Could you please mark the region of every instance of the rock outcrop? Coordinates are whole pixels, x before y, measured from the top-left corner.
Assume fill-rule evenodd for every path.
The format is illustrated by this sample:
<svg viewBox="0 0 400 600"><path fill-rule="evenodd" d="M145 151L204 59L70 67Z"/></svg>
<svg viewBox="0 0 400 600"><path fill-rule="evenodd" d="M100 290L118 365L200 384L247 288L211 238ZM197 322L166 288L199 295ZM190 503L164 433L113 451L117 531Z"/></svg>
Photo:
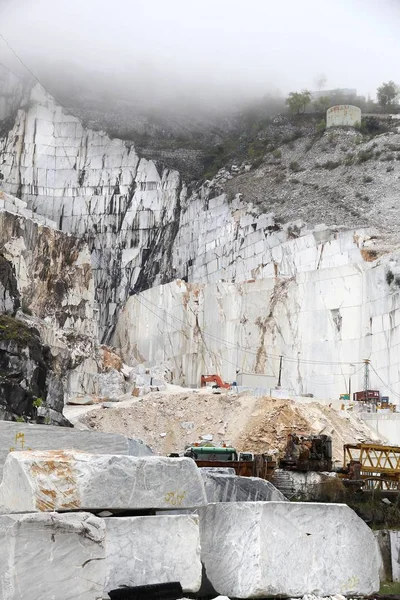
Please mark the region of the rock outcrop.
<svg viewBox="0 0 400 600"><path fill-rule="evenodd" d="M159 168L153 161L140 157L133 144L84 127L81 121L59 106L38 84L20 102L22 91L13 96L17 110L14 124L0 137L1 183L4 192L19 197L13 204L24 212L23 200L36 216L56 223L58 228L73 235L63 239L62 255L74 255L77 236L85 237L93 271L90 293L81 282L66 299L64 282L48 274L52 298L59 293L58 310L41 296L41 302L25 287L28 308L38 315L41 306L63 330L71 326L90 337L98 322L100 337L122 348L126 363L167 364L176 383L198 385L201 372L219 372L223 378L250 387L268 390L276 384L280 354L284 356L282 382L292 394L337 398L352 375L354 389L361 386L361 377L352 368L369 356L378 378L372 385L381 388L381 380L388 383L381 393L400 393L400 379L397 362L400 263L394 240L365 225L387 228L392 214L399 221L393 195L398 185L394 163L399 149L399 133L394 131L367 141L355 131L335 131L313 140L302 138L272 156L267 150L263 165L256 170L245 164L222 170L212 179L188 191L178 172ZM84 339L75 355L74 376L67 380L67 395L96 393L104 387L99 373L96 344ZM368 219L353 207L354 187L358 204L370 201L362 191L366 182L374 192ZM11 307L9 275L6 266L4 306ZM19 245L13 242L5 259L15 264ZM297 177L279 185L279 171L295 172ZM329 178L334 188L328 193L316 180ZM323 150L330 159L326 163L314 162ZM94 294L97 304L91 313L89 294ZM332 226L317 225L325 214ZM90 277L90 269L82 269L81 277ZM69 344L58 335L59 345L64 348ZM366 171L373 168L375 179Z"/></svg>
<svg viewBox="0 0 400 600"><path fill-rule="evenodd" d="M66 113L39 85L31 91L29 106L18 111L14 126L0 142L1 174L3 190L26 201L32 210L53 220L62 231L86 237L91 251L97 300L100 312L100 334L106 339L112 327L116 309L124 302L131 289L140 290L152 285L170 280L172 276L170 256L179 218L181 196L184 192L178 172L166 170L159 174L154 162L138 157L132 144L109 138L106 134L85 129L79 119Z"/></svg>
<svg viewBox="0 0 400 600"><path fill-rule="evenodd" d="M374 244L365 231L334 232L324 230L280 243L278 234L269 236L259 244L275 243L272 252L276 262L266 257L263 277L255 280L256 273L249 270L253 260L255 270L262 261L262 255L249 259L241 277L249 279L240 283L220 280L214 283L189 283L179 280L163 286L153 288L129 299L119 319L113 341L120 347L125 361L141 358L149 364L169 364L176 383L198 386L201 374L219 372L223 380L254 388L262 388L266 394L277 384L280 358L283 354L282 386L293 395L311 394L317 397L338 398L351 375L354 389L362 389L362 360L369 356L378 375L371 373L371 386L390 396L390 391L382 386L381 378L395 394L400 393L400 378L397 367L397 350L400 332L400 290L396 282L400 282L400 259L396 252L378 259Z"/></svg>

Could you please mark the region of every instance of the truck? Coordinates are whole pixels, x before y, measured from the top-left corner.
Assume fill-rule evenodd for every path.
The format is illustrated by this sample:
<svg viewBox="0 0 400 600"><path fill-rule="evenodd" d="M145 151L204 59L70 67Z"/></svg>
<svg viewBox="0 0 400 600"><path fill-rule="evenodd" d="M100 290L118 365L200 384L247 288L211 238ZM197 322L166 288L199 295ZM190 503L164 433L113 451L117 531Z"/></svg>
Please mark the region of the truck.
<svg viewBox="0 0 400 600"><path fill-rule="evenodd" d="M184 455L193 459L196 463L198 467L219 467L225 468L229 467L233 468L237 476L254 477L258 477L263 479L270 480L276 467L276 462L273 456L265 454L255 454L251 452L238 452L234 447L216 446L208 446L193 445L186 448Z"/></svg>

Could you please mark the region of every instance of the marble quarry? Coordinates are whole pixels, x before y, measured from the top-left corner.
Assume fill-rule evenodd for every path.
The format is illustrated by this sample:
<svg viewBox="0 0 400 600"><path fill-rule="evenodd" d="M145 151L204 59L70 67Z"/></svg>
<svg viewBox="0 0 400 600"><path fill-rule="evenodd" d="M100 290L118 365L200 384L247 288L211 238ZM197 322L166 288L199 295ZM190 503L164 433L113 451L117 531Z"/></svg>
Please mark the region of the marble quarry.
<svg viewBox="0 0 400 600"><path fill-rule="evenodd" d="M218 372L227 381L238 381L244 386L267 389L276 386L279 356L284 355L282 384L291 394L333 398L346 391L350 375L355 389L362 385L361 361L368 356L379 375L395 393L400 393L400 377L397 357L400 266L397 252L387 253L377 230L320 227L310 229L300 220L284 224L276 222L274 215L241 200L240 194L228 199L216 180L209 181L189 192L177 171L160 170L153 161L138 157L133 144L85 128L79 119L68 114L39 86L34 86L22 108L15 95L16 115L7 133L0 138L1 184L7 206L15 195L14 205L54 224L64 232L85 238L92 267L94 303L87 297L85 312L77 326L89 331L98 326L99 337L121 348L126 363L143 362L150 366L164 365L171 371L173 383L198 386L201 372ZM94 392L93 376L98 370L91 354L80 366L79 382L71 381L71 394L83 391L85 385ZM372 372L371 385L380 389L383 396L390 394Z"/></svg>
<svg viewBox="0 0 400 600"><path fill-rule="evenodd" d="M139 295L129 298L119 318L113 340L120 347L126 363L140 356L150 364L169 364L175 382L185 385L199 385L201 373L218 372L224 380L251 387L272 388L277 384L280 355L283 355L282 387L296 395L312 394L317 397L335 399L346 390L351 375L353 389L362 389L363 381L362 359L369 357L380 378L387 382L395 393L400 393L400 378L398 354L400 339L400 290L395 283L388 283L388 272L396 278L400 268L400 257L394 254L373 261L365 260L373 250L366 250L361 240L369 238L365 232L345 232L338 234L328 230L319 234L319 239L313 234L299 238L276 248L281 260L279 277L272 276L240 282L190 283L180 280L147 290ZM391 393L371 370L371 389L380 389L383 396Z"/></svg>
<svg viewBox="0 0 400 600"><path fill-rule="evenodd" d="M242 503L213 503L200 511L200 525L202 556L208 580L219 594L237 598L259 598L272 596L301 597L305 594L328 596L338 593L345 595L369 595L379 590L380 555L374 535L367 525L346 505L302 503L261 502Z"/></svg>
<svg viewBox="0 0 400 600"><path fill-rule="evenodd" d="M56 600L99 600L103 597L104 583L104 567L106 555L105 544L105 534L106 530L104 520L87 513L58 514L54 513L30 514L0 515L0 600Z"/></svg>
<svg viewBox="0 0 400 600"><path fill-rule="evenodd" d="M201 586L202 570L200 558L200 542L198 516L172 515L167 515L154 516L118 517L104 519L106 526L106 580L105 587L107 591L124 586L136 586L147 585L151 583L160 583L180 582L184 592L191 593L197 592Z"/></svg>
<svg viewBox="0 0 400 600"><path fill-rule="evenodd" d="M27 202L32 211L56 222L60 230L87 238L91 252L97 301L99 306L100 334L103 339L112 323L116 309L125 299L131 289L146 287L147 281L166 281L170 272L167 248L174 236L176 219L179 219L179 202L185 190L177 172L165 170L160 174L154 163L138 156L132 144L116 139L111 139L104 133L85 129L79 119L66 113L38 84L31 91L28 107L17 112L14 126L0 142L1 176L3 191ZM159 253L159 263L151 265L155 273L147 273L147 268L141 269L156 243Z"/></svg>
<svg viewBox="0 0 400 600"><path fill-rule="evenodd" d="M206 499L203 482L199 470L194 461L189 458L170 458L155 456L138 457L119 455L94 455L65 450L54 451L22 451L12 452L8 455L3 470L3 478L0 488L0 510L5 513L18 512L39 512L67 510L110 510L189 509L194 509L205 505Z"/></svg>

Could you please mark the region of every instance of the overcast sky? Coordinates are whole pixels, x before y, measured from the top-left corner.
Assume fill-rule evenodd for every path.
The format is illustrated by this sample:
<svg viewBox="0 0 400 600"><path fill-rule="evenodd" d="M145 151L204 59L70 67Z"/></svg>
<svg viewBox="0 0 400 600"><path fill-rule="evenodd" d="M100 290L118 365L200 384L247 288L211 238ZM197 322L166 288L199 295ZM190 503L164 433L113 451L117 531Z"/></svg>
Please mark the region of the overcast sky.
<svg viewBox="0 0 400 600"><path fill-rule="evenodd" d="M226 95L259 95L278 88L283 94L301 88L316 89L315 78L318 73L326 73L328 88L352 87L362 94L375 96L376 87L383 81L393 79L400 83L400 0L108 0L0 0L0 31L28 65L40 74L41 60L50 61L55 66L66 60L79 64L93 71L101 71L146 88L145 76L157 81L157 86L148 88L155 93L165 87L171 94L181 87L185 92L207 96L223 90ZM0 39L0 62L9 60L9 52Z"/></svg>

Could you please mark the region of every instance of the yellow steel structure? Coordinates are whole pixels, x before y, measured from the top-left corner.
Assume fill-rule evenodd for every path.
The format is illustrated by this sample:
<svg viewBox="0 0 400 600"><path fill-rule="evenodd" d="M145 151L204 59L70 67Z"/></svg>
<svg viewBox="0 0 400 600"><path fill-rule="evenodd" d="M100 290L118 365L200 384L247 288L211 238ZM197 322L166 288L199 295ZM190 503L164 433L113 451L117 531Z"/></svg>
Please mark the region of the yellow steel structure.
<svg viewBox="0 0 400 600"><path fill-rule="evenodd" d="M353 445L351 444L344 445L344 462L343 467L346 468L352 462L360 463L361 467L361 478L367 481L367 488L384 489L400 489L400 447L362 443Z"/></svg>

